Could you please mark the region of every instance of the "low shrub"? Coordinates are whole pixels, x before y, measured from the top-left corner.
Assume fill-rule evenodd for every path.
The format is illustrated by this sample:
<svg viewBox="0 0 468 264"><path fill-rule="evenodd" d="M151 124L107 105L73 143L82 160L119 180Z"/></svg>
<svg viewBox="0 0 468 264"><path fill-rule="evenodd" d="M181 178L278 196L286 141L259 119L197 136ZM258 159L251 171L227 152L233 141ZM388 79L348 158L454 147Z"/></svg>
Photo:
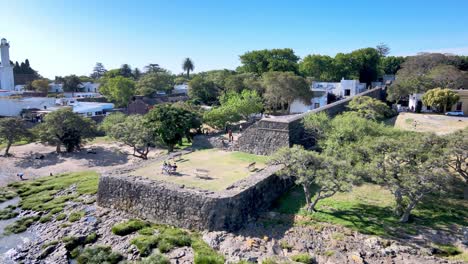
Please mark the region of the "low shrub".
<svg viewBox="0 0 468 264"><path fill-rule="evenodd" d="M49 213L49 214L44 215L40 217L39 222L41 223L45 223L51 221L52 217L52 214Z"/></svg>
<svg viewBox="0 0 468 264"><path fill-rule="evenodd" d="M435 244L434 246L435 250L434 254L441 256L446 257L458 255L462 253L462 251L456 246L449 244Z"/></svg>
<svg viewBox="0 0 468 264"><path fill-rule="evenodd" d="M81 211L77 212L74 212L70 213L69 218L68 216L68 221L71 222L75 222L81 219L85 214L85 212Z"/></svg>
<svg viewBox="0 0 468 264"><path fill-rule="evenodd" d="M142 258L142 259L140 263L143 264L170 264L170 262L165 256L158 253L155 253L149 256L150 257Z"/></svg>
<svg viewBox="0 0 468 264"><path fill-rule="evenodd" d="M84 244L89 244L93 243L97 241L98 237L97 233L93 232L87 236L86 237L84 241Z"/></svg>
<svg viewBox="0 0 468 264"><path fill-rule="evenodd" d="M299 254L291 256L291 260L293 260L293 261L307 264L311 264L315 263L315 261L314 257L313 257L308 254L304 254Z"/></svg>
<svg viewBox="0 0 468 264"><path fill-rule="evenodd" d="M112 251L110 247L106 246L97 246L93 247L87 247L81 252L77 258L77 264L99 264L103 263L112 264L116 264L120 262L123 258L121 254Z"/></svg>
<svg viewBox="0 0 468 264"><path fill-rule="evenodd" d="M21 233L27 230L28 226L29 227L34 223L39 220L40 217L38 216L31 216L29 217L25 217L18 220L12 224L9 225L4 228L4 233L6 234L17 233Z"/></svg>
<svg viewBox="0 0 468 264"><path fill-rule="evenodd" d="M62 240L64 244L64 246L69 252L73 250L77 247L81 245L82 243L82 241L80 241L80 238L72 236L67 236L69 237L64 237Z"/></svg>
<svg viewBox="0 0 468 264"><path fill-rule="evenodd" d="M225 260L223 256L219 254L215 251L208 245L204 242L202 238L198 234L194 234L193 236L192 234L192 240L191 245L193 249L195 252L194 263L197 264L223 264Z"/></svg>
<svg viewBox="0 0 468 264"><path fill-rule="evenodd" d="M17 193L9 189L5 188L0 188L0 203L4 202L13 198L17 196Z"/></svg>
<svg viewBox="0 0 468 264"><path fill-rule="evenodd" d="M158 236L139 236L132 239L130 243L136 246L139 251L141 256L147 256L151 253L153 249L157 247L159 242L160 241Z"/></svg>
<svg viewBox="0 0 468 264"><path fill-rule="evenodd" d="M17 216L18 216L18 212L15 212L14 209L8 207L0 211L0 220L5 220L13 218Z"/></svg>
<svg viewBox="0 0 468 264"><path fill-rule="evenodd" d="M112 232L117 235L122 236L124 236L130 234L143 228L149 226L149 223L146 222L138 219L130 219L128 221L114 225L112 228Z"/></svg>
<svg viewBox="0 0 468 264"><path fill-rule="evenodd" d="M57 215L55 219L58 221L64 220L67 216L66 214L62 213L58 215Z"/></svg>

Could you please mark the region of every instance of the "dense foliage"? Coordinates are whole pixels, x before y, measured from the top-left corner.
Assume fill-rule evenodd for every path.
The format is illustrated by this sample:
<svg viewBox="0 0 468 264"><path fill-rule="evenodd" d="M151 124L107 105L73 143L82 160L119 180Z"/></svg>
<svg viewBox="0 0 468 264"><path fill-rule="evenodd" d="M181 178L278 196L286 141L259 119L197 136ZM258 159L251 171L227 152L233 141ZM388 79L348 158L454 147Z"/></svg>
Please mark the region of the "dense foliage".
<svg viewBox="0 0 468 264"><path fill-rule="evenodd" d="M10 148L14 142L22 140L29 140L32 136L31 132L26 128L24 121L18 118L2 118L0 121L0 142L4 142L6 145L5 149L4 156L8 156Z"/></svg>

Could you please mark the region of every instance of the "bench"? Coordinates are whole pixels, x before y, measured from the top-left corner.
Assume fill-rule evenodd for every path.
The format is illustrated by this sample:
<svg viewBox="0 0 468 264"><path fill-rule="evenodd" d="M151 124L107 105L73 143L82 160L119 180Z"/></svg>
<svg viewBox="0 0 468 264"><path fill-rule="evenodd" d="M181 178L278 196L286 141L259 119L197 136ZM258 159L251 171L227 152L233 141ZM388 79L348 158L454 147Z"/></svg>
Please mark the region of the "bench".
<svg viewBox="0 0 468 264"><path fill-rule="evenodd" d="M178 153L173 155L172 156L171 158L176 161L179 161L181 159L182 153Z"/></svg>
<svg viewBox="0 0 468 264"><path fill-rule="evenodd" d="M254 162L250 163L247 167L247 169L250 171L252 171L256 169L255 164L256 166L256 162Z"/></svg>
<svg viewBox="0 0 468 264"><path fill-rule="evenodd" d="M208 175L209 171L204 169L195 169L195 174L197 178L202 178L200 179L207 178L208 178Z"/></svg>

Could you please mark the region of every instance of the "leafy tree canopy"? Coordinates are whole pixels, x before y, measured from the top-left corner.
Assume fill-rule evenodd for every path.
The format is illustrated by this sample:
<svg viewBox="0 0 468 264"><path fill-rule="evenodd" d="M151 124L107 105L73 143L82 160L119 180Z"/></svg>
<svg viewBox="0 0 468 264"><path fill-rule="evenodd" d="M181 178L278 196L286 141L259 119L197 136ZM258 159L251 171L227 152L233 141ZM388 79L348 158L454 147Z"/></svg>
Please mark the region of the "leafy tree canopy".
<svg viewBox="0 0 468 264"><path fill-rule="evenodd" d="M71 152L77 149L80 149L81 145L87 140L94 138L96 131L96 126L93 120L83 117L80 115L73 112L68 108L64 108L50 113L46 115L43 122L34 128L35 133L41 142L55 145L57 153L61 153L61 145L65 146L67 152Z"/></svg>
<svg viewBox="0 0 468 264"><path fill-rule="evenodd" d="M428 91L423 95L422 100L425 105L430 106L436 108L440 112L445 113L448 108L449 110L452 106L454 104L460 99L459 95L453 91L449 89L436 88Z"/></svg>
<svg viewBox="0 0 468 264"><path fill-rule="evenodd" d="M0 118L0 142L6 143L5 151L3 156L8 156L10 148L13 143L17 141L26 139L27 140L31 139L32 135L30 131L26 127L24 123L25 122L18 118Z"/></svg>
<svg viewBox="0 0 468 264"><path fill-rule="evenodd" d="M205 77L198 75L190 79L189 86L189 97L195 101L206 104L212 104L216 102L220 91L213 81L210 81Z"/></svg>
<svg viewBox="0 0 468 264"><path fill-rule="evenodd" d="M368 119L375 120L382 120L390 116L392 113L391 109L387 105L381 101L371 97L367 96L355 96L349 103L347 107L352 111L356 112L360 116Z"/></svg>
<svg viewBox="0 0 468 264"><path fill-rule="evenodd" d="M126 107L131 98L135 93L135 83L133 80L119 76L116 77L107 79L101 83L100 89L100 93L106 97L109 100L115 103L119 107Z"/></svg>
<svg viewBox="0 0 468 264"><path fill-rule="evenodd" d="M150 72L141 77L136 84L136 93L140 95L146 96L150 96L154 95L158 91L170 92L173 88L174 82L173 77L171 74L164 72Z"/></svg>
<svg viewBox="0 0 468 264"><path fill-rule="evenodd" d="M40 92L47 93L49 90L49 80L45 79L36 79L38 80L34 80L31 84L32 87L35 91Z"/></svg>
<svg viewBox="0 0 468 264"><path fill-rule="evenodd" d="M247 52L240 56L241 64L243 65L238 68L238 72L250 72L255 73L261 75L266 72L274 71L278 71L291 72L298 73L298 67L297 62L299 61L299 57L295 54L293 50L288 48L283 49L259 50Z"/></svg>

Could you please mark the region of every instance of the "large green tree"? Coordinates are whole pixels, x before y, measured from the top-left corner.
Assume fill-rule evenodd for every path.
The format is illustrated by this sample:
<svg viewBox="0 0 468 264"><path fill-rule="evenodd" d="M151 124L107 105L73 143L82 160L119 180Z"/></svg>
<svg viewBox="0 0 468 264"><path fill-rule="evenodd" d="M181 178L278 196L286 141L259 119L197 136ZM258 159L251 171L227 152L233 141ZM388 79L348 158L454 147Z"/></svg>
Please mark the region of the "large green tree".
<svg viewBox="0 0 468 264"><path fill-rule="evenodd" d="M348 104L347 108L355 112L360 116L368 119L375 120L382 120L390 116L392 112L390 108L386 104L381 101L371 97L367 96L355 96Z"/></svg>
<svg viewBox="0 0 468 264"><path fill-rule="evenodd" d="M72 152L77 149L79 150L82 144L87 140L94 138L96 134L96 126L94 121L75 113L69 108L65 108L50 113L45 116L44 122L35 127L34 130L36 135L41 142L50 144L56 146L56 152L61 153L61 145L65 146L67 152Z"/></svg>
<svg viewBox="0 0 468 264"><path fill-rule="evenodd" d="M261 98L256 91L243 90L241 94L231 92L220 97L220 101L221 105L218 107L216 107L205 113L203 118L206 123L210 125L219 129L223 129L228 123L234 123L243 120L249 120L250 116L256 113L260 113L264 106Z"/></svg>
<svg viewBox="0 0 468 264"><path fill-rule="evenodd" d="M111 128L115 125L120 123L124 123L126 121L126 117L127 117L124 113L118 112L114 112L104 118L104 120L99 124L99 128L102 132L109 133Z"/></svg>
<svg viewBox="0 0 468 264"><path fill-rule="evenodd" d="M265 89L263 96L268 107L274 111L281 108L284 112L289 113L292 102L297 99L307 102L310 102L313 95L308 84L304 78L300 76L298 76L291 72L268 72L263 75L263 85ZM285 106L287 106L287 111L285 107Z"/></svg>
<svg viewBox="0 0 468 264"><path fill-rule="evenodd" d="M449 109L460 99L460 96L455 92L449 89L436 88L428 91L424 94L422 98L422 102L427 106L430 106L435 108L440 112L444 113Z"/></svg>
<svg viewBox="0 0 468 264"><path fill-rule="evenodd" d="M184 136L189 138L191 129L199 130L201 123L196 114L181 108L169 105L158 105L145 115L145 126L152 130L157 138L167 146L169 152L173 151L175 145L181 142Z"/></svg>
<svg viewBox="0 0 468 264"><path fill-rule="evenodd" d="M183 70L187 73L187 79L191 78L190 77L190 71L193 71L194 69L194 65L193 61L189 58L185 58L182 65Z"/></svg>
<svg viewBox="0 0 468 264"><path fill-rule="evenodd" d="M153 96L156 92L161 91L168 93L173 89L174 84L174 80L172 75L166 72L150 72L141 77L136 84L136 94L146 96Z"/></svg>
<svg viewBox="0 0 468 264"><path fill-rule="evenodd" d="M450 184L450 173L445 169L446 159L444 155L445 145L444 140L433 134L413 135L406 134L399 137L385 137L379 138L369 143L369 157L372 157L369 164L370 174L374 176L374 180L379 183L392 192L395 198L396 206L395 211L396 215L400 217L400 222L408 222L412 211L427 196L431 194L439 193Z"/></svg>
<svg viewBox="0 0 468 264"><path fill-rule="evenodd" d="M194 76L188 84L189 86L189 97L194 100L206 104L212 104L216 102L220 91L213 81L208 81L205 77L201 76Z"/></svg>
<svg viewBox="0 0 468 264"><path fill-rule="evenodd" d="M146 125L146 121L143 116L137 115L131 115L126 117L124 121L116 123L110 126L106 127L107 133L109 136L133 148L133 156L143 159L147 159L148 154L150 150L150 147L155 145L155 135L153 130ZM115 115L114 118L118 118Z"/></svg>
<svg viewBox="0 0 468 264"><path fill-rule="evenodd" d="M119 107L125 107L135 93L135 83L133 80L120 76L118 76L113 78L105 79L100 88L100 93L106 97L109 100L115 103Z"/></svg>
<svg viewBox="0 0 468 264"><path fill-rule="evenodd" d="M75 75L68 75L70 76L60 77L56 77L56 82L61 83L63 86L63 91L68 92L72 92L72 93L81 91L81 85L82 83L79 77Z"/></svg>
<svg viewBox="0 0 468 264"><path fill-rule="evenodd" d="M38 92L47 93L49 90L49 81L46 79L37 79L32 82L31 85L34 89L34 90Z"/></svg>
<svg viewBox="0 0 468 264"><path fill-rule="evenodd" d="M10 156L9 151L13 143L20 140L28 140L33 136L30 132L26 127L24 121L18 118L0 118L0 142L7 144L5 148L4 156Z"/></svg>
<svg viewBox="0 0 468 264"><path fill-rule="evenodd" d="M237 69L241 72L250 72L255 73L261 75L266 72L273 71L278 71L291 72L298 73L298 64L299 58L292 49L287 48L283 49L259 50L251 51L247 52L240 56L242 66Z"/></svg>
<svg viewBox="0 0 468 264"><path fill-rule="evenodd" d="M456 131L448 136L448 146L446 150L447 164L450 169L450 171L455 173L463 179L465 183L464 192L464 196L465 200L468 200L468 127L464 128L466 129Z"/></svg>
<svg viewBox="0 0 468 264"><path fill-rule="evenodd" d="M304 191L307 210L315 213L317 202L321 200L332 196L339 192L343 192L351 190L352 184L355 179L346 161L338 161L334 158L325 156L317 152L305 150L303 147L297 145L290 148L282 148L271 158L270 163L284 165L283 174L287 176L295 179L296 184L301 185Z"/></svg>
<svg viewBox="0 0 468 264"><path fill-rule="evenodd" d="M107 71L102 63L98 62L97 62L93 69L93 71L90 75L90 77L96 80L104 76L104 75Z"/></svg>
<svg viewBox="0 0 468 264"><path fill-rule="evenodd" d="M381 66L384 73L387 74L393 75L397 73L400 69L405 59L404 57L394 56L389 56L381 59Z"/></svg>
<svg viewBox="0 0 468 264"><path fill-rule="evenodd" d="M299 69L300 73L304 76L310 77L316 81L336 81L336 78L334 74L335 70L333 68L334 66L332 57L325 55L319 55L313 54L315 55L307 55L299 64Z"/></svg>

